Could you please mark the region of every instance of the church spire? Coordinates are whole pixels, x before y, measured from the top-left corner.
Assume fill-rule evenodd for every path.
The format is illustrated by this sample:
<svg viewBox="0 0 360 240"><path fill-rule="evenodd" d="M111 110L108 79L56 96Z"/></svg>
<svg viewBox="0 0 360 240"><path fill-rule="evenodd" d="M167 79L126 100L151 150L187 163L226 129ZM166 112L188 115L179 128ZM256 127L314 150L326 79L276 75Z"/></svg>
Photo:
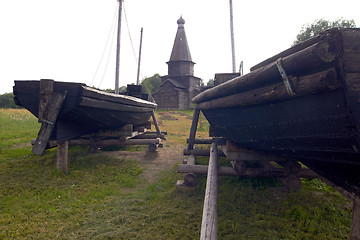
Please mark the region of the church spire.
<svg viewBox="0 0 360 240"><path fill-rule="evenodd" d="M172 51L169 62L167 62L168 66L168 75L173 76L179 76L194 75L194 64L195 64L192 60L187 40L184 27L185 21L181 16L177 21L178 27Z"/></svg>
<svg viewBox="0 0 360 240"><path fill-rule="evenodd" d="M192 61L192 60L187 40L184 27L185 21L181 16L177 21L178 27L173 47L170 59L170 61Z"/></svg>

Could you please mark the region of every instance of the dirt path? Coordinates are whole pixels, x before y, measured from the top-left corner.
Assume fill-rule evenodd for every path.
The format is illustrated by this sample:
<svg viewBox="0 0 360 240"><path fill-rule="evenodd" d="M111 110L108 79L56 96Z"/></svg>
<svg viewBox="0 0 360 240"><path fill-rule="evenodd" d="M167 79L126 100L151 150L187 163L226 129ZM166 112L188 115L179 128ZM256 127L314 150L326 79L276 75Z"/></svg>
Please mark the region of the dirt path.
<svg viewBox="0 0 360 240"><path fill-rule="evenodd" d="M111 152L110 154L121 159L138 159L143 165L143 172L140 176L150 182L155 181L160 171L171 169L177 163L181 163L186 157L182 154L185 147L186 138L188 135L192 117L181 112L173 111L167 112L159 112L157 117L161 131L167 131L168 135L166 136L167 140L163 141L163 148L159 148L157 152L141 151L121 151Z"/></svg>

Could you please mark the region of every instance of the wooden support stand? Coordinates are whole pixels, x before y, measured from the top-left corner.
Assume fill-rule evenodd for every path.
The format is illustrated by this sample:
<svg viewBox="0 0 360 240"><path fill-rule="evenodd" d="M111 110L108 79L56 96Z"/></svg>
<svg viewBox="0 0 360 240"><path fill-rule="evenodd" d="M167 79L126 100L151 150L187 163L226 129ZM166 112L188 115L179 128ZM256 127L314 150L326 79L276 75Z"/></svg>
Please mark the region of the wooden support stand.
<svg viewBox="0 0 360 240"><path fill-rule="evenodd" d="M147 129L152 127L150 121L139 126L135 126L128 124L117 130L99 130L95 133L85 135L75 139L70 139L64 142L58 142L55 140L50 140L60 111L66 96L66 91L63 93L54 92L54 80L44 79L40 79L39 104L39 116L38 121L42 124L36 140L32 140L33 147L32 152L38 155L43 155L47 148L57 147L57 169L65 173L68 173L68 145L90 145L90 152L96 152L99 146L118 145L148 145L151 152L157 151L158 147L162 147L161 139L165 139L166 132L161 132L154 111L151 113L156 130L156 132L148 132Z"/></svg>

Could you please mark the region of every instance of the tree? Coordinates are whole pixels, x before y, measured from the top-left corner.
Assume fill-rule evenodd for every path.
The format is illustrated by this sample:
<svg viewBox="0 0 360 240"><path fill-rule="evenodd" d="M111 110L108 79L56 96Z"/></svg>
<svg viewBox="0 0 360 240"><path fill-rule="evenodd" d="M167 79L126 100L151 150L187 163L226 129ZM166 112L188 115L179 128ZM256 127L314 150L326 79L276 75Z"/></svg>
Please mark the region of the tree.
<svg viewBox="0 0 360 240"><path fill-rule="evenodd" d="M0 108L22 108L20 107L15 104L14 97L13 93L6 93L1 95L0 96Z"/></svg>
<svg viewBox="0 0 360 240"><path fill-rule="evenodd" d="M157 73L152 76L153 77L145 78L141 83L144 91L151 94L155 93L159 88L161 84L161 78L159 74Z"/></svg>
<svg viewBox="0 0 360 240"><path fill-rule="evenodd" d="M351 19L352 20L346 20L342 18L340 18L336 20L332 22L333 21L323 20L325 19L315 20L314 22L306 24L303 25L299 34L296 36L296 40L294 41L293 45L295 45L304 41L319 34L319 33L328 29L335 28L349 28L356 27L355 21Z"/></svg>

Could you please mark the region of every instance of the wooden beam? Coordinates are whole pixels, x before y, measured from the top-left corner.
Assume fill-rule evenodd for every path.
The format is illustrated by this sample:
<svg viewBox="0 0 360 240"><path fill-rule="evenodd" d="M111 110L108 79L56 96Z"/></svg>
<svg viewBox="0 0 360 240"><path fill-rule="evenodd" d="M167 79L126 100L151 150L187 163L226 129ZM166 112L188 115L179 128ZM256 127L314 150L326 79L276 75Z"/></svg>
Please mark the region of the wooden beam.
<svg viewBox="0 0 360 240"><path fill-rule="evenodd" d="M61 171L66 174L67 172L68 174L68 141L66 141L59 144L58 143L57 150L57 170L60 171Z"/></svg>
<svg viewBox="0 0 360 240"><path fill-rule="evenodd" d="M210 150L208 149L184 149L183 154L186 155L205 156L210 156ZM218 155L224 157L225 155L222 150L218 150Z"/></svg>
<svg viewBox="0 0 360 240"><path fill-rule="evenodd" d="M50 138L54 128L55 123L63 103L65 99L66 93L66 92L63 94L57 93L53 93L49 99L47 105L45 112L43 115L42 124L36 140L33 147L32 152L35 154L39 155L43 155L47 146L47 144Z"/></svg>
<svg viewBox="0 0 360 240"><path fill-rule="evenodd" d="M214 140L213 138L209 139L202 139L196 138L193 140L193 144L213 144L211 143L215 141ZM187 138L187 143L189 143L189 139L191 138Z"/></svg>
<svg viewBox="0 0 360 240"><path fill-rule="evenodd" d="M218 176L217 170L218 166L217 165L218 159L217 146L214 142L211 147L207 179L205 197L203 211L202 220L200 240L204 240L217 239L217 174Z"/></svg>
<svg viewBox="0 0 360 240"><path fill-rule="evenodd" d="M218 169L218 174L225 176L235 176L258 177L282 177L284 178L289 176L290 174L284 169L279 168L277 169L252 168L247 168L242 172L237 172L233 167L220 166ZM208 170L208 165L195 165L179 164L177 170L178 173L186 173L203 174L207 174ZM308 169L303 169L294 175L298 177L305 178L316 178L319 176L312 171Z"/></svg>
<svg viewBox="0 0 360 240"><path fill-rule="evenodd" d="M359 201L354 200L353 203L352 215L352 219L350 233L350 240L359 240L360 238L360 206Z"/></svg>
<svg viewBox="0 0 360 240"><path fill-rule="evenodd" d="M212 99L219 98L238 93L243 92L262 87L279 82L284 82L280 76L276 62L273 62L265 66L257 69L245 75L233 79L223 83L221 88L215 87L201 93L193 98L193 103L200 103ZM324 66L330 66L332 62L336 59L338 50L335 42L331 41L321 41L300 51L285 57L282 60L282 67L285 69L288 76L300 76L304 74L304 71L311 69L319 69Z"/></svg>
<svg viewBox="0 0 360 240"><path fill-rule="evenodd" d="M194 148L194 144L197 128L199 118L200 110L197 108L195 108L193 116L192 124L191 126L189 138L188 143L188 150L190 150Z"/></svg>
<svg viewBox="0 0 360 240"><path fill-rule="evenodd" d="M335 69L331 68L331 69L308 75L299 77L290 77L289 81L292 88L296 95L290 96L288 93L284 83L282 82L273 84L263 87L222 97L197 104L197 108L202 109L211 109L231 107L236 107L254 105L268 103L285 100L291 98L299 97L336 90L340 86Z"/></svg>

